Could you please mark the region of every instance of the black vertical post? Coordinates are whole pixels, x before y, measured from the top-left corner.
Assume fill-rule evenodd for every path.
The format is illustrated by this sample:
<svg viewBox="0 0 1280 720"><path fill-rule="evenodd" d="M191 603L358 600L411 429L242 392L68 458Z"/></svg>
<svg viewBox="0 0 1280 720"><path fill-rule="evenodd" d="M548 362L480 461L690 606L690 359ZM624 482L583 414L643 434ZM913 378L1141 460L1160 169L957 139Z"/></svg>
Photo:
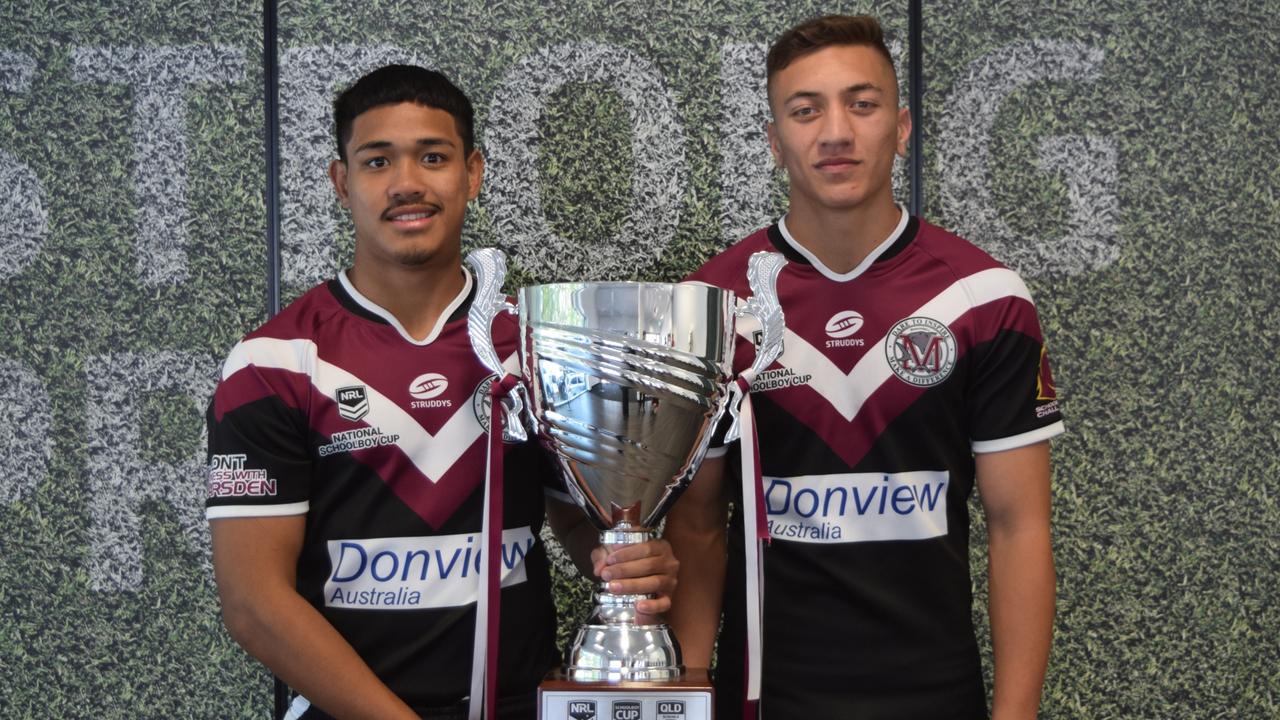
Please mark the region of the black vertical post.
<svg viewBox="0 0 1280 720"><path fill-rule="evenodd" d="M923 161L923 82L922 0L909 0L909 107L912 114L912 129L910 139L910 189L909 212L918 217L924 212Z"/></svg>
<svg viewBox="0 0 1280 720"><path fill-rule="evenodd" d="M281 272L279 196L279 88L277 8L277 0L263 0L263 60L266 127L265 136L266 172L267 268L268 279L267 296L268 318L280 311L280 278Z"/></svg>
<svg viewBox="0 0 1280 720"><path fill-rule="evenodd" d="M279 88L277 8L277 0L263 0L263 50L266 176L265 191L267 256L267 308L268 318L278 314L280 307L280 279L281 273L280 232L279 155ZM287 712L290 704L290 690L284 682L273 675L273 720L282 720Z"/></svg>

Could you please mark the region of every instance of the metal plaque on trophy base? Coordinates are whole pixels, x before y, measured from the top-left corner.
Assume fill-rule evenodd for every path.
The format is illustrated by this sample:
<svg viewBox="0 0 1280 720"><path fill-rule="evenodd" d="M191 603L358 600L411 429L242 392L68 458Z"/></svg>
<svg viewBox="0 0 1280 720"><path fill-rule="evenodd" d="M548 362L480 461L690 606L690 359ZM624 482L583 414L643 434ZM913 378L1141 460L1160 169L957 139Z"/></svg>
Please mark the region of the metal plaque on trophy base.
<svg viewBox="0 0 1280 720"><path fill-rule="evenodd" d="M553 673L539 686L537 702L540 720L702 720L714 717L714 696L706 669L689 669L676 679L659 682L607 681L584 682L570 679L561 671Z"/></svg>
<svg viewBox="0 0 1280 720"><path fill-rule="evenodd" d="M750 315L759 321L763 335L750 374L751 378L778 357L784 328L774 286L785 260L777 253L759 253L751 259L749 278L754 295L741 308L732 292L701 283L596 282L548 284L521 288L518 297L520 386L504 410L513 437L523 436L522 420L552 454L569 495L601 533L600 544L612 548L653 539L657 525L693 478L724 411L736 412L741 390L733 375L736 318ZM710 689L703 670L691 687L675 637L661 619L638 614L635 603L648 596L612 594L601 582L592 614L570 645L564 669L539 691L542 720L599 718L636 720L666 717L695 720L711 717ZM477 291L469 316L469 331L477 357L499 377L506 373L491 342L491 322L498 312L518 312L499 292L505 275L505 259L499 250L476 250L466 259L475 271Z"/></svg>

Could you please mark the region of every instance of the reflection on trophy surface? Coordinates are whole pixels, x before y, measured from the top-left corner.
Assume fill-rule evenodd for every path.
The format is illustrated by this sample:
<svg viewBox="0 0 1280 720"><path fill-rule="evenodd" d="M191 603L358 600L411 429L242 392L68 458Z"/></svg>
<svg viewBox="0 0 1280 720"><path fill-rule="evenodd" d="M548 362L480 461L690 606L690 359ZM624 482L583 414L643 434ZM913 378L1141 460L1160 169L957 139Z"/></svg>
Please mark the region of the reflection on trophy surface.
<svg viewBox="0 0 1280 720"><path fill-rule="evenodd" d="M520 373L528 395L507 412L520 414L556 460L568 491L601 532L601 543L610 546L644 542L693 477L723 412L737 400L732 368L736 318L747 313L760 318L765 339L757 353L756 367L768 366L780 349L782 329L774 285L783 261L780 255L762 252L753 261L753 292L747 310L739 309L733 292L698 283L597 282L548 284L521 288L517 297L520 322ZM662 620L638 615L634 604L644 596L613 595L601 586L591 618L579 629L566 658L565 675L575 681L676 680L683 671L677 641ZM496 312L514 310L499 294L506 263L499 250L478 250L467 258L476 271L478 288L469 324L476 352L495 373L503 372L488 340L488 329Z"/></svg>

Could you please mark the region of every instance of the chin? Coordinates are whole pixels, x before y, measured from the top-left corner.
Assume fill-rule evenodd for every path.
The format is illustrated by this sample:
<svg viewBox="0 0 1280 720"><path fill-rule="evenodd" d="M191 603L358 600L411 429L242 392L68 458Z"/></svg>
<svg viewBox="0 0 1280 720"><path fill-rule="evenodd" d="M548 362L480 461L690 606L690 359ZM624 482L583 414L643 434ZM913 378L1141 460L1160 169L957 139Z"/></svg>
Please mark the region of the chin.
<svg viewBox="0 0 1280 720"><path fill-rule="evenodd" d="M420 267L430 264L437 256L435 252L424 250L416 250L414 251L407 251L397 255L396 259L399 264L409 267Z"/></svg>

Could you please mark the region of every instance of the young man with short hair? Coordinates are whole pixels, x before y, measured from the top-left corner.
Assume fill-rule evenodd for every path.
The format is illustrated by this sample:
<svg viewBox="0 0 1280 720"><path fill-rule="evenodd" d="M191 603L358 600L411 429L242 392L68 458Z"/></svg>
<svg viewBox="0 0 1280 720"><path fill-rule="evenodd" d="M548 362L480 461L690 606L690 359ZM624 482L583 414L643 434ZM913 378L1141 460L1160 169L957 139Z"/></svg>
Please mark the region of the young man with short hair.
<svg viewBox="0 0 1280 720"><path fill-rule="evenodd" d="M354 266L305 294L231 350L209 410L210 479L207 511L213 538L214 567L226 624L235 640L300 693L290 718L466 718L480 573L485 569L479 553L487 446L489 373L473 355L466 323L474 282L461 263L460 236L468 202L480 191L484 160L474 146L472 104L445 76L418 67L388 66L368 74L339 96L334 106L339 155L329 170L338 198L350 210L355 230ZM548 462L534 443L505 444L498 718L533 718L535 686L557 660L548 562L539 534L544 516L544 490L566 502L546 498L545 513L580 567L609 581L619 592L660 594L641 607L650 613L667 609L676 569L669 547L659 540L609 555L595 546L598 534L556 488ZM505 314L494 322L493 339L504 359L516 351L516 322Z"/></svg>
<svg viewBox="0 0 1280 720"><path fill-rule="evenodd" d="M707 262L693 277L747 295L746 259L759 249L781 252L790 260L777 282L787 326L782 357L756 380L753 393L770 544L764 551L765 583L761 711L766 718L963 719L989 718L971 614L967 501L976 483L989 532L991 624L995 655L993 719L1031 719L1036 715L1052 634L1055 580L1050 544L1049 439L1063 430L1035 309L1020 278L967 241L910 215L893 201L891 177L895 154L905 153L912 117L899 103L895 71L878 22L869 17L829 16L784 32L768 55L769 143L790 181L788 214ZM720 717L742 716L744 629L742 518L735 513L725 562L727 503L741 481L735 452L710 458L668 518L665 535L683 561L671 619L691 665L709 661L723 591L725 612L717 676ZM740 340L735 365L747 366L753 351L748 332Z"/></svg>

